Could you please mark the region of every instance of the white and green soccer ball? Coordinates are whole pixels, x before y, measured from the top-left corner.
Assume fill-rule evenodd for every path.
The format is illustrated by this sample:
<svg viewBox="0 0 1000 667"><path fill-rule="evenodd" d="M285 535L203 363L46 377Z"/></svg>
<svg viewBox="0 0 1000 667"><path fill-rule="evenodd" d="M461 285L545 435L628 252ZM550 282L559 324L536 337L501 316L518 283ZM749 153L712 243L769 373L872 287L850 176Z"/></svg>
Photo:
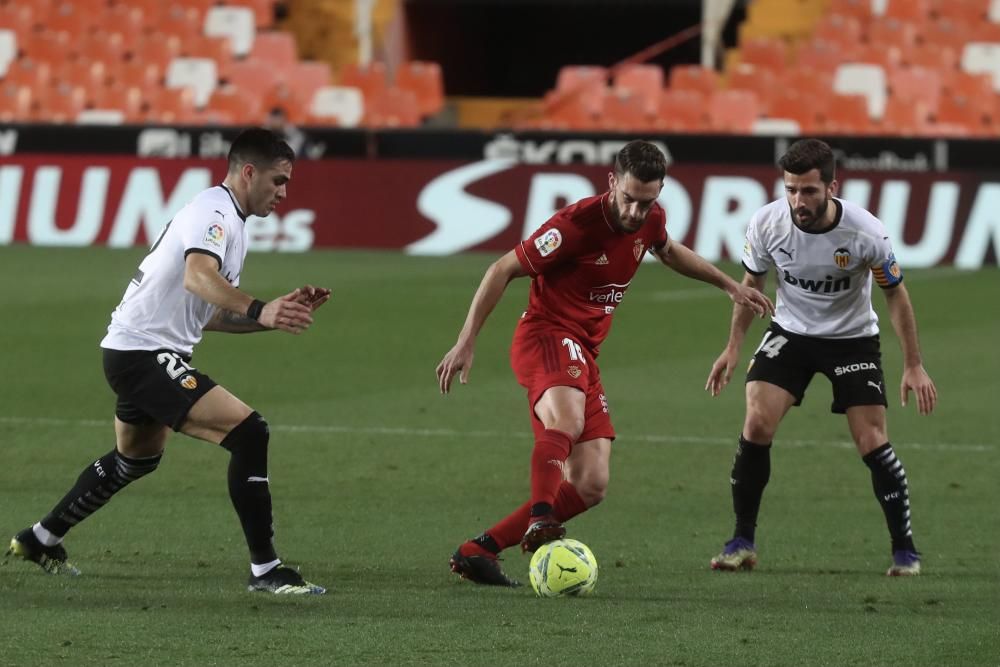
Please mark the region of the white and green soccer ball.
<svg viewBox="0 0 1000 667"><path fill-rule="evenodd" d="M535 551L530 561L529 574L532 586L537 595L541 597L580 596L591 594L596 584L598 573L598 565L595 557L589 547L579 541L571 539L562 539L545 544Z"/></svg>

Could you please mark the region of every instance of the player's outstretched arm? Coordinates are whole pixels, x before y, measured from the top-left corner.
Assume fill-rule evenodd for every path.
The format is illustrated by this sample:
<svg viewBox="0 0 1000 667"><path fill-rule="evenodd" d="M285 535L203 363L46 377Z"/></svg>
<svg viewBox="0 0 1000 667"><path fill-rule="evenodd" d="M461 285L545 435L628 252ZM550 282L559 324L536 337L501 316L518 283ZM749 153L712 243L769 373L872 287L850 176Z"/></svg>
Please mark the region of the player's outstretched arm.
<svg viewBox="0 0 1000 667"><path fill-rule="evenodd" d="M730 381L739 362L740 350L747 331L754 318L754 311L737 303L734 303L729 339L723 351L713 364L704 389L709 392L713 397L718 395ZM756 275L746 272L741 285L762 292L766 283L766 275Z"/></svg>
<svg viewBox="0 0 1000 667"><path fill-rule="evenodd" d="M937 401L937 392L936 387L923 366L919 345L914 311L905 285L900 284L895 287L883 290L890 313L890 318L902 348L904 363L904 368L900 388L901 406L906 407L911 389L917 399L919 414L924 415L930 414L935 408Z"/></svg>
<svg viewBox="0 0 1000 667"><path fill-rule="evenodd" d="M331 295L331 289L316 287L306 284L298 290L300 295L298 301L301 303L310 307L311 311L315 311L329 300Z"/></svg>
<svg viewBox="0 0 1000 667"><path fill-rule="evenodd" d="M514 251L510 251L490 266L486 272L472 301L463 327L455 344L437 366L436 373L441 393L446 395L450 390L452 381L456 373L460 373L459 377L461 384L467 384L473 360L475 339L487 318L499 302L507 285L512 279L526 275Z"/></svg>
<svg viewBox="0 0 1000 667"><path fill-rule="evenodd" d="M711 284L726 292L735 305L747 308L760 317L774 314L774 306L770 299L757 289L738 283L709 262L682 244L669 239L662 248L654 248L653 251L663 264L682 275Z"/></svg>
<svg viewBox="0 0 1000 667"><path fill-rule="evenodd" d="M192 253L185 259L184 288L219 309L206 329L236 333L246 333L271 329L278 329L295 334L301 333L312 324L311 308L297 301L301 296L299 289L260 306L251 296L231 285L220 273L217 258L203 253Z"/></svg>

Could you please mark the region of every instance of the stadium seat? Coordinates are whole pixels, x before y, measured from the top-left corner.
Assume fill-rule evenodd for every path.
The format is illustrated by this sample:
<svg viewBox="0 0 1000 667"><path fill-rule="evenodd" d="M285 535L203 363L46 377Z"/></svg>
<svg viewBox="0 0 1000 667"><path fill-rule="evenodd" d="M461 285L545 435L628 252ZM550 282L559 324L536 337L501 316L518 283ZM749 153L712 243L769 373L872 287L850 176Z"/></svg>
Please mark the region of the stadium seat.
<svg viewBox="0 0 1000 667"><path fill-rule="evenodd" d="M75 37L95 29L99 26L100 19L103 15L103 11L99 12L90 11L76 2L63 1L54 4L44 21L45 31L52 33L65 32Z"/></svg>
<svg viewBox="0 0 1000 667"><path fill-rule="evenodd" d="M861 44L864 38L864 24L856 16L834 13L829 13L822 17L818 23L814 32L814 38L844 46L849 48Z"/></svg>
<svg viewBox="0 0 1000 667"><path fill-rule="evenodd" d="M862 95L867 99L869 116L873 119L881 118L884 110L886 97L886 76L885 71L880 65L864 64L848 64L838 66L834 79L833 87L835 92L842 95Z"/></svg>
<svg viewBox="0 0 1000 667"><path fill-rule="evenodd" d="M756 38L740 44L740 62L752 64L764 69L769 69L776 72L782 71L787 64L787 48L785 42L780 39L772 39Z"/></svg>
<svg viewBox="0 0 1000 667"><path fill-rule="evenodd" d="M261 99L255 96L248 94L234 86L230 85L214 90L205 108L206 111L220 112L230 118L232 123L244 125L257 124L261 122L265 114L261 106Z"/></svg>
<svg viewBox="0 0 1000 667"><path fill-rule="evenodd" d="M188 58L180 57L172 60L166 69L165 84L167 88L190 88L193 92L193 100L196 107L204 107L217 85L217 66L215 61L207 58Z"/></svg>
<svg viewBox="0 0 1000 667"><path fill-rule="evenodd" d="M962 96L944 95L935 116L936 123L957 125L965 127L975 136L986 134L994 110L988 108L979 100Z"/></svg>
<svg viewBox="0 0 1000 667"><path fill-rule="evenodd" d="M247 7L221 6L210 7L205 16L203 31L205 35L213 37L227 37L231 45L233 55L243 57L250 53L255 37L255 19L253 11Z"/></svg>
<svg viewBox="0 0 1000 667"><path fill-rule="evenodd" d="M70 51L73 56L85 61L94 61L106 63L110 66L124 60L126 49L125 39L121 33L90 33L83 36L71 45Z"/></svg>
<svg viewBox="0 0 1000 667"><path fill-rule="evenodd" d="M936 69L943 71L953 70L957 68L959 51L949 47L945 47L929 44L922 44L900 49L901 59L901 65L911 67L920 67Z"/></svg>
<svg viewBox="0 0 1000 667"><path fill-rule="evenodd" d="M790 91L795 95L807 97L816 101L821 104L833 94L833 84L834 76L833 72L816 71L805 67L794 67L785 70L780 79L780 86L772 89L772 93L779 88Z"/></svg>
<svg viewBox="0 0 1000 667"><path fill-rule="evenodd" d="M15 122L24 122L31 119L32 91L29 87L9 83L5 81L0 81L0 122L10 123Z"/></svg>
<svg viewBox="0 0 1000 667"><path fill-rule="evenodd" d="M922 105L930 113L936 112L939 104L944 81L939 70L920 67L911 67L891 71L888 84L890 93L888 102L899 101L911 106Z"/></svg>
<svg viewBox="0 0 1000 667"><path fill-rule="evenodd" d="M3 80L4 84L13 84L34 90L48 87L51 81L52 67L48 62L35 61L29 58L21 58L11 63Z"/></svg>
<svg viewBox="0 0 1000 667"><path fill-rule="evenodd" d="M705 130L708 126L706 96L697 90L668 88L661 93L656 124L657 128L672 132L695 132Z"/></svg>
<svg viewBox="0 0 1000 667"><path fill-rule="evenodd" d="M555 90L559 92L574 91L581 87L602 89L606 86L609 73L607 69L601 66L581 65L565 65L560 68L557 77Z"/></svg>
<svg viewBox="0 0 1000 667"><path fill-rule="evenodd" d="M180 55L181 42L176 36L154 33L145 36L136 43L133 53L134 60L154 65L164 72L172 59Z"/></svg>
<svg viewBox="0 0 1000 667"><path fill-rule="evenodd" d="M798 48L794 59L795 67L816 72L821 72L832 77L833 74L845 55L845 45L819 38L815 38L802 44Z"/></svg>
<svg viewBox="0 0 1000 667"><path fill-rule="evenodd" d="M719 76L715 70L695 65L678 65L671 68L669 75L669 88L680 90L693 90L699 92L707 98L719 88Z"/></svg>
<svg viewBox="0 0 1000 667"><path fill-rule="evenodd" d="M270 63L253 58L248 58L230 63L227 74L227 82L232 84L245 93L264 98L277 86L282 75Z"/></svg>
<svg viewBox="0 0 1000 667"><path fill-rule="evenodd" d="M67 60L53 67L53 81L57 84L67 84L74 87L78 87L88 92L103 88L107 83L109 77L107 67L102 61Z"/></svg>
<svg viewBox="0 0 1000 667"><path fill-rule="evenodd" d="M113 81L112 84L88 92L88 108L107 110L111 109L121 111L124 117L122 123L141 123L144 119L144 90L140 88L128 87ZM153 90L162 90L162 88L157 88Z"/></svg>
<svg viewBox="0 0 1000 667"><path fill-rule="evenodd" d="M34 12L31 6L19 3L9 3L5 4L0 4L0 29L4 29L9 30L18 35L26 35L33 30L34 22Z"/></svg>
<svg viewBox="0 0 1000 667"><path fill-rule="evenodd" d="M255 19L255 26L257 30L271 27L274 23L274 0L227 0L226 4L235 6L248 7L253 11Z"/></svg>
<svg viewBox="0 0 1000 667"><path fill-rule="evenodd" d="M726 86L728 90L744 90L754 92L762 106L762 110L766 113L768 100L772 93L780 84L778 74L768 69L763 69L750 64L740 64L727 73Z"/></svg>
<svg viewBox="0 0 1000 667"><path fill-rule="evenodd" d="M605 99L605 88L600 88L595 95L592 91L577 92L573 89L567 92L549 91L543 99L543 105L544 115L552 129L567 130L596 130L600 128L600 117L602 113Z"/></svg>
<svg viewBox="0 0 1000 667"><path fill-rule="evenodd" d="M196 7L174 3L168 4L162 12L158 24L154 28L147 23L147 29L152 29L158 32L176 36L184 43L203 34L203 24L200 10Z"/></svg>
<svg viewBox="0 0 1000 667"><path fill-rule="evenodd" d="M931 5L929 0L887 0L887 5L884 16L914 23L922 23L928 20L931 15Z"/></svg>
<svg viewBox="0 0 1000 667"><path fill-rule="evenodd" d="M862 95L835 95L825 107L822 112L824 131L831 134L870 134L874 129L871 119L868 99ZM884 114L880 112L879 117Z"/></svg>
<svg viewBox="0 0 1000 667"><path fill-rule="evenodd" d="M73 40L70 34L64 31L58 32L45 31L31 33L19 42L20 51L27 57L35 61L56 64L63 62L66 58Z"/></svg>
<svg viewBox="0 0 1000 667"><path fill-rule="evenodd" d="M618 90L626 90L651 104L655 105L659 104L660 94L664 85L664 75L663 70L659 65L634 63L623 66L614 72L613 79L613 87Z"/></svg>
<svg viewBox="0 0 1000 667"><path fill-rule="evenodd" d="M773 120L783 119L794 121L799 127L802 133L812 133L818 130L821 123L820 112L824 107L828 98L833 97L829 94L822 100L818 100L807 93L802 93L789 89L775 91L768 103L768 112L767 117Z"/></svg>
<svg viewBox="0 0 1000 667"><path fill-rule="evenodd" d="M973 42L967 44L962 52L961 67L963 71L973 74L986 74L991 76L994 91L1000 92L1000 43L987 43Z"/></svg>
<svg viewBox="0 0 1000 667"><path fill-rule="evenodd" d="M17 57L18 51L17 36L14 31L6 29L0 29L0 80L4 77L10 65Z"/></svg>
<svg viewBox="0 0 1000 667"><path fill-rule="evenodd" d="M974 40L974 30L973 25L957 18L949 16L944 16L936 20L927 23L922 26L922 41L926 48L934 47L932 49L948 48L952 49L957 53L961 53L966 43Z"/></svg>
<svg viewBox="0 0 1000 667"><path fill-rule="evenodd" d="M871 0L830 0L828 7L828 13L837 14L854 17L863 23L867 23L873 17Z"/></svg>
<svg viewBox="0 0 1000 667"><path fill-rule="evenodd" d="M64 124L75 122L77 115L85 108L85 92L83 88L66 84L60 84L41 89L36 89L33 96L32 119L36 122Z"/></svg>
<svg viewBox="0 0 1000 667"><path fill-rule="evenodd" d="M988 17L988 10L993 5L987 0L931 0L931 13L939 20L947 18L967 24L973 24L989 20L996 22L996 19Z"/></svg>
<svg viewBox="0 0 1000 667"><path fill-rule="evenodd" d="M338 85L359 88L364 94L366 101L382 94L388 88L386 66L380 62L374 62L366 66L355 64L350 64L343 67L339 73L338 80Z"/></svg>
<svg viewBox="0 0 1000 667"><path fill-rule="evenodd" d="M227 37L213 37L201 35L196 35L181 44L181 56L189 58L195 58L210 59L216 63L217 71L217 77L221 79L228 77L228 68L232 61L231 47Z"/></svg>
<svg viewBox="0 0 1000 667"><path fill-rule="evenodd" d="M137 60L132 60L117 64L109 69L109 76L113 85L118 85L128 88L136 88L140 90L161 88L163 84L163 70L154 63Z"/></svg>
<svg viewBox="0 0 1000 667"><path fill-rule="evenodd" d="M889 97L885 113L878 126L882 134L890 135L919 136L924 136L932 130L929 123L931 114L924 101L919 99L909 99L894 97Z"/></svg>
<svg viewBox="0 0 1000 667"><path fill-rule="evenodd" d="M250 55L254 58L268 62L273 66L281 68L294 64L298 59L297 50L294 36L286 32L272 32L258 33L255 37Z"/></svg>
<svg viewBox="0 0 1000 667"><path fill-rule="evenodd" d="M902 59L901 51L897 46L891 45L885 46L870 44L863 44L843 59L843 62L873 64L882 67L885 72L889 72L901 66Z"/></svg>
<svg viewBox="0 0 1000 667"><path fill-rule="evenodd" d="M916 44L921 33L921 27L916 24L893 18L884 18L875 20L868 24L866 30L867 42L873 46L880 47L896 46L901 49Z"/></svg>
<svg viewBox="0 0 1000 667"><path fill-rule="evenodd" d="M713 93L709 100L709 127L711 131L726 133L750 133L756 120L760 114L760 106L756 93L743 90L720 90Z"/></svg>
<svg viewBox="0 0 1000 667"><path fill-rule="evenodd" d="M365 114L364 96L361 90L353 87L339 86L323 86L315 92L309 110L310 119L319 125L334 124L340 127L350 128L357 127L363 119Z"/></svg>
<svg viewBox="0 0 1000 667"><path fill-rule="evenodd" d="M284 83L292 92L308 109L316 92L321 88L331 84L331 76L329 64L321 61L305 61L294 64L296 65L283 73Z"/></svg>
<svg viewBox="0 0 1000 667"><path fill-rule="evenodd" d="M126 4L119 3L112 6L103 14L98 34L105 35L119 34L127 45L131 45L141 33L144 25L143 10L139 7L133 6L132 3Z"/></svg>
<svg viewBox="0 0 1000 667"><path fill-rule="evenodd" d="M193 91L189 87L176 90L164 90L157 95L155 100L149 104L149 109L146 114L146 122L184 125L196 123L199 119L195 108Z"/></svg>
<svg viewBox="0 0 1000 667"><path fill-rule="evenodd" d="M651 130L655 127L659 100L651 101L646 97L626 88L613 88L608 90L601 109L599 123L603 129L622 132Z"/></svg>
<svg viewBox="0 0 1000 667"><path fill-rule="evenodd" d="M411 91L392 87L386 89L380 94L371 99L365 98L364 126L374 128L395 128L416 127L421 123L416 95Z"/></svg>
<svg viewBox="0 0 1000 667"><path fill-rule="evenodd" d="M430 116L440 112L444 105L443 78L440 65L434 62L420 61L408 61L401 64L396 73L396 87L411 91L416 95L421 115Z"/></svg>
<svg viewBox="0 0 1000 667"><path fill-rule="evenodd" d="M994 96L992 75L988 74L978 74L966 72L961 70L942 71L942 89L948 95L958 97L965 97L970 99L987 100Z"/></svg>

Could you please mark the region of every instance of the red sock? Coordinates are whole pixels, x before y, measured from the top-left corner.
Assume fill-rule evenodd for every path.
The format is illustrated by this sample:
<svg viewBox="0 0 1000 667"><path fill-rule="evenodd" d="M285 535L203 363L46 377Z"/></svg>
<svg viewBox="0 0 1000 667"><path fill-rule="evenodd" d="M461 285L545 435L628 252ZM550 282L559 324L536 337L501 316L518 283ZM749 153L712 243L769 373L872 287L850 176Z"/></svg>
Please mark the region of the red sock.
<svg viewBox="0 0 1000 667"><path fill-rule="evenodd" d="M519 543L527 529L529 523L531 502L526 502L485 532L497 543L501 550ZM587 510L587 506L574 487L568 481L563 481L559 487L554 506L554 514L557 520L564 522Z"/></svg>
<svg viewBox="0 0 1000 667"><path fill-rule="evenodd" d="M535 443L531 458L531 502L533 506L540 503L544 503L550 506L554 505L560 484L563 479L563 469L562 465L569 456L573 443L572 439L567 433L554 429L546 429Z"/></svg>

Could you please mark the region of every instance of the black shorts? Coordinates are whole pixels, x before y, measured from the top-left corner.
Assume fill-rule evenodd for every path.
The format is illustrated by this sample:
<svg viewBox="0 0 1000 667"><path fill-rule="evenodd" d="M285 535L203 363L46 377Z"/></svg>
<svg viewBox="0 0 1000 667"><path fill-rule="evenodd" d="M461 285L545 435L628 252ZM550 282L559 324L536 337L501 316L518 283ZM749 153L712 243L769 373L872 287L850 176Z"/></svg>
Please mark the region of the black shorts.
<svg viewBox="0 0 1000 667"><path fill-rule="evenodd" d="M189 365L190 358L169 350L146 351L142 350L119 351L104 348L103 361L106 380L117 395L116 416L123 422L136 425L161 423L178 432L192 406L217 383Z"/></svg>
<svg viewBox="0 0 1000 667"><path fill-rule="evenodd" d="M833 388L832 412L842 414L850 407L865 405L887 405L878 336L848 339L826 339L799 335L788 332L772 321L750 363L746 381L762 381L782 387L796 398L795 405L800 405L813 375L818 372L829 377Z"/></svg>

